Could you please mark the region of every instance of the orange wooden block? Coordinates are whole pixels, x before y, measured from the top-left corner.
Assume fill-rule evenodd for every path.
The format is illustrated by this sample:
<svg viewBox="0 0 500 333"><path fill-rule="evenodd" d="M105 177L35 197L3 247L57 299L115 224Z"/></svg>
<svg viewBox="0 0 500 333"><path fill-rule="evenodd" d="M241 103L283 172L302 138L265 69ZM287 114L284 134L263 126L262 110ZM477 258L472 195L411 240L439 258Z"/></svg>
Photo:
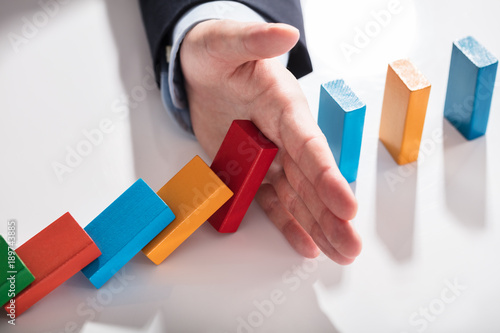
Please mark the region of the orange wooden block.
<svg viewBox="0 0 500 333"><path fill-rule="evenodd" d="M167 227L146 246L142 250L151 261L158 265L164 260L183 242L213 214L234 194L198 155L196 156L157 192L158 196L169 206L176 217Z"/></svg>
<svg viewBox="0 0 500 333"><path fill-rule="evenodd" d="M392 63L388 66L379 137L396 162L401 165L409 163L417 160L431 86L429 82L417 68L408 60L399 60Z"/></svg>

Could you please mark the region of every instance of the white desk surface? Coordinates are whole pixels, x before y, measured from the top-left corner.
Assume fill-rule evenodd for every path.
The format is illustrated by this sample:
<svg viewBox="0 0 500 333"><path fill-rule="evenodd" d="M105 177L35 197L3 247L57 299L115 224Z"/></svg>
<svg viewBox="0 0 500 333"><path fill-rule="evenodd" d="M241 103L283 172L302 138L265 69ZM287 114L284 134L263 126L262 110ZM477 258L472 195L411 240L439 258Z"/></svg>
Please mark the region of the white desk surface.
<svg viewBox="0 0 500 333"><path fill-rule="evenodd" d="M8 325L6 316L0 317L0 332L413 332L500 332L500 274L498 255L500 251L500 155L500 90L494 96L487 136L468 142L442 118L452 41L471 34L499 57L500 2L493 0L460 1L400 0L401 10L379 32L374 25L369 43L348 61L339 48L342 42L352 44L357 30L375 23L371 11L387 8L389 0L340 1L308 0L303 2L308 41L316 72L300 80L315 117L317 113L320 83L343 77L368 106L358 179L355 185L360 210L354 222L365 243L361 257L347 268L325 260L306 261L294 252L256 204L252 205L236 235L220 235L206 223L158 268L140 253L126 265L113 285L96 290L80 272L18 318L15 327ZM0 232L5 235L9 218L18 220L18 247L68 210L84 227L140 176L156 191L197 153L207 160L198 143L181 132L165 113L157 89L149 90L151 60L136 1L67 1L50 19L44 19L39 1L3 1L0 12L0 154ZM423 137L426 147L419 163L399 168L377 139L387 62L409 56L433 84ZM83 131L97 128L103 119L110 119L114 129L60 182L52 168L54 162L63 163L68 148L73 149L85 139ZM17 53L9 40L9 32L22 36L23 18L40 26L29 32ZM399 175L399 181L392 189L385 177ZM269 306L271 294L281 296L273 307ZM125 95L133 96L127 104Z"/></svg>

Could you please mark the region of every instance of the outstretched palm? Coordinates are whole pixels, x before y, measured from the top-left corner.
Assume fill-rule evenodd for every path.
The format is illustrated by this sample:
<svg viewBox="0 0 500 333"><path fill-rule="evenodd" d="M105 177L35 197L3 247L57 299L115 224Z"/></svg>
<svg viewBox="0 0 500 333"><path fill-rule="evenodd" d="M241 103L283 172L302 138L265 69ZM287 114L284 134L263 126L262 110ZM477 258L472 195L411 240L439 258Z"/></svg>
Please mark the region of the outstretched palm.
<svg viewBox="0 0 500 333"><path fill-rule="evenodd" d="M297 42L299 35L295 28L282 24L244 23L226 20L201 22L188 33L182 44L180 58L184 76L194 131L200 143L210 156L214 157L233 119L250 119L272 141L279 147L279 153L257 195L256 199L273 222L297 251L305 257L316 257L319 253L318 248L333 260L341 264L350 264L361 251L361 240L349 221L355 216L357 208L356 200L349 186L338 170L325 138L312 117L306 100L297 81L289 71L273 58L289 51Z"/></svg>

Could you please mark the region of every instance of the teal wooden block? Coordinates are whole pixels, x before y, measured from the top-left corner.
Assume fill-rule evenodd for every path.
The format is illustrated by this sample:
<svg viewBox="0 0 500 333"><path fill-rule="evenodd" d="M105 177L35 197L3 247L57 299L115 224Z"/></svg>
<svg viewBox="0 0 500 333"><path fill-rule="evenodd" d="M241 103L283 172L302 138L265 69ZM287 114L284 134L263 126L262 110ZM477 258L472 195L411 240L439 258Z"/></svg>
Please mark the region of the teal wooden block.
<svg viewBox="0 0 500 333"><path fill-rule="evenodd" d="M8 244L0 234L0 307L6 303L12 298L18 294L36 279L16 253Z"/></svg>
<svg viewBox="0 0 500 333"><path fill-rule="evenodd" d="M364 124L366 106L354 93L349 86L345 84L344 80L335 80L321 85L318 121L319 126L325 135L327 139L341 173L349 183L355 181L357 177Z"/></svg>
<svg viewBox="0 0 500 333"><path fill-rule="evenodd" d="M99 288L103 285L157 235L174 220L175 216L171 210L164 202L143 180L139 179L88 225L84 229L94 241L102 252L101 256L85 267L82 271L95 287Z"/></svg>
<svg viewBox="0 0 500 333"><path fill-rule="evenodd" d="M454 126L458 129L465 138L471 140L481 136L486 133L498 64L498 60L485 48L472 37L467 37L457 41L453 44L444 115L450 122Z"/></svg>

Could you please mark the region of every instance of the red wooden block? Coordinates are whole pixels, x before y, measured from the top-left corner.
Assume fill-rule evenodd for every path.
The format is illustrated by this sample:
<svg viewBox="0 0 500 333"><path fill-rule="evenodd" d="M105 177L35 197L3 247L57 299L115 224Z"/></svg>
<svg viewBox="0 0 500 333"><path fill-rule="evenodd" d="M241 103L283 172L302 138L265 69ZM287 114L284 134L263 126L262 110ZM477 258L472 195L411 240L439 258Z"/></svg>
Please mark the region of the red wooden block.
<svg viewBox="0 0 500 333"><path fill-rule="evenodd" d="M247 120L234 120L211 166L211 168L228 187L233 191L234 195L213 215L209 219L209 221L215 229L222 233L226 233L235 232L238 228L269 168L278 151L276 145L267 139L251 121Z"/></svg>
<svg viewBox="0 0 500 333"><path fill-rule="evenodd" d="M34 304L97 258L101 253L96 244L80 226L68 212L33 237L17 249L17 253L35 277L35 281L4 306L5 310L10 314L14 311L16 318Z"/></svg>

